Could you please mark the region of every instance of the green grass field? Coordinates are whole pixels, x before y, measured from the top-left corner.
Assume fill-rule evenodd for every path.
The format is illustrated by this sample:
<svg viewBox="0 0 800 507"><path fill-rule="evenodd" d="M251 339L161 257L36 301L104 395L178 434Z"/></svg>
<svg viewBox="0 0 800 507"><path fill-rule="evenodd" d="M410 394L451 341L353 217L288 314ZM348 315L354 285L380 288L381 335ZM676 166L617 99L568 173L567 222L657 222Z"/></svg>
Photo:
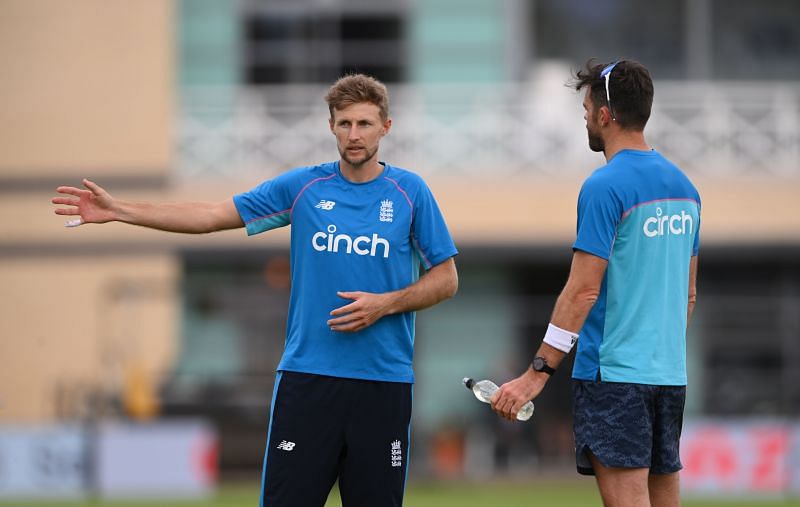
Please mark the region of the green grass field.
<svg viewBox="0 0 800 507"><path fill-rule="evenodd" d="M528 484L518 483L434 483L428 484L414 483L408 487L404 505L408 507L527 507L541 505L573 507L594 507L602 505L592 480L559 481L536 481ZM165 506L192 507L253 507L258 505L259 488L255 486L231 486L221 488L217 497L204 501L177 501L173 500L151 501L114 501L60 502L56 501L40 502L21 501L9 502L0 501L0 507L90 507L142 507ZM724 506L743 507L769 506L800 507L800 498L789 501L774 500L760 501L730 499L718 501L684 500L683 507L720 507ZM325 507L341 507L338 493L335 489Z"/></svg>

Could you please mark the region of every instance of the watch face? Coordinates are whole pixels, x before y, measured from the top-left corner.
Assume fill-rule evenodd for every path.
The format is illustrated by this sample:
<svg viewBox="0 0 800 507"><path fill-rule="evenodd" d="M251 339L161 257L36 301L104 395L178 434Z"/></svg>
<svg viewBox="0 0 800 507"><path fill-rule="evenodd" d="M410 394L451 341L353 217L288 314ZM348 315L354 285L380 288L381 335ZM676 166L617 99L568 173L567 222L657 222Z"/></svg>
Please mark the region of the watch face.
<svg viewBox="0 0 800 507"><path fill-rule="evenodd" d="M541 357L535 357L533 361L533 369L537 371L541 371L546 365L546 361Z"/></svg>

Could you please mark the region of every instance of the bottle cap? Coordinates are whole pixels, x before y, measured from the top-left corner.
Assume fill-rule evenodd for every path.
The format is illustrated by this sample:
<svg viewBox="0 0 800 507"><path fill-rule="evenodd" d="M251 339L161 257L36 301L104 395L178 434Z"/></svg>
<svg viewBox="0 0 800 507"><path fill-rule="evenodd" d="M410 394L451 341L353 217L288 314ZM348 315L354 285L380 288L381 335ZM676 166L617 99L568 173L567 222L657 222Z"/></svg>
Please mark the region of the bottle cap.
<svg viewBox="0 0 800 507"><path fill-rule="evenodd" d="M466 388L471 389L475 383L473 379L466 377L461 380L466 387Z"/></svg>

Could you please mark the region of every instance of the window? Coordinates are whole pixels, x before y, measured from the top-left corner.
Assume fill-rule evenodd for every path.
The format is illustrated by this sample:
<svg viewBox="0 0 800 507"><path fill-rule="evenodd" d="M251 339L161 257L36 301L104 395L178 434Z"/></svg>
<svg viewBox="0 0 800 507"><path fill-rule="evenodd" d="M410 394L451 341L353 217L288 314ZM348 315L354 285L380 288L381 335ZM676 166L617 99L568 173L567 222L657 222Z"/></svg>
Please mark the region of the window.
<svg viewBox="0 0 800 507"><path fill-rule="evenodd" d="M723 79L800 79L800 6L796 0L716 0L713 4L715 24L713 32L713 49L715 68L715 77Z"/></svg>
<svg viewBox="0 0 800 507"><path fill-rule="evenodd" d="M405 19L397 12L328 12L320 13L311 11L271 12L265 9L245 13L244 80L246 84L329 83L347 73L360 72L371 75L385 82L401 82L406 78Z"/></svg>
<svg viewBox="0 0 800 507"><path fill-rule="evenodd" d="M627 57L641 61L659 78L684 78L685 66L685 22L684 3L671 0L652 0L645 2L634 0L620 0L601 2L585 2L578 0L538 0L533 10L534 39L532 42L537 59L562 59L579 68L589 58L595 57L601 62Z"/></svg>

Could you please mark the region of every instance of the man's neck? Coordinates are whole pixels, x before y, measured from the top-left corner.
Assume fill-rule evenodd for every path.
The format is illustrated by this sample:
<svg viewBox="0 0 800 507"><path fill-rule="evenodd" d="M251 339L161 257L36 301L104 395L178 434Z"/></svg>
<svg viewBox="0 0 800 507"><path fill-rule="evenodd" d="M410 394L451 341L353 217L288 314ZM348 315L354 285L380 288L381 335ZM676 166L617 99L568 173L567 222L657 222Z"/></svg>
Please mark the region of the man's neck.
<svg viewBox="0 0 800 507"><path fill-rule="evenodd" d="M618 130L611 136L605 140L605 145L604 154L607 161L609 161L619 152L626 149L642 151L649 151L652 149L646 142L642 131L634 131Z"/></svg>
<svg viewBox="0 0 800 507"><path fill-rule="evenodd" d="M384 166L378 161L377 156L361 164L354 165L340 158L340 169L343 177L349 181L355 183L364 183L372 180L376 178L383 172Z"/></svg>

